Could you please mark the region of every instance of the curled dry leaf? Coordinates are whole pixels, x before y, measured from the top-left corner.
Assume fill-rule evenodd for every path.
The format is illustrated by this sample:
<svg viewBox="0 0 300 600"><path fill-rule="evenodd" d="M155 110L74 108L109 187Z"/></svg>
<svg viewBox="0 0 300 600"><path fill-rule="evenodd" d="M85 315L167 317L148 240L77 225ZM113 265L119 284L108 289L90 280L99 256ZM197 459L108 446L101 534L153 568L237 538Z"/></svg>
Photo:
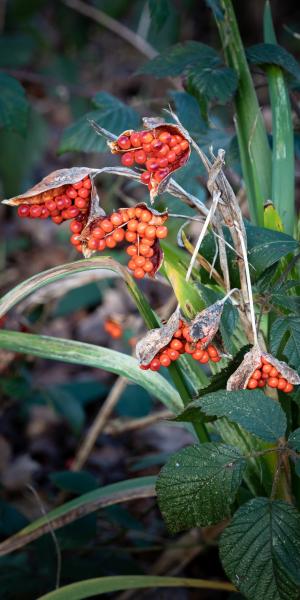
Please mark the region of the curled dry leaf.
<svg viewBox="0 0 300 600"><path fill-rule="evenodd" d="M150 191L150 195L151 201L154 201L155 197L165 191L172 174L186 164L190 156L190 143L186 137L185 132L178 124L166 123L163 119L157 118L143 118L143 124L145 129L141 131L127 130L120 134L117 140L108 139L107 143L112 153L122 155L121 161L124 166L132 167L135 164L143 169L140 179L142 183L147 184Z"/></svg>
<svg viewBox="0 0 300 600"><path fill-rule="evenodd" d="M168 345L174 334L178 329L180 320L180 312L178 308L171 316L166 324L159 328L149 330L145 336L136 344L136 355L138 360L141 365L148 365L161 349Z"/></svg>
<svg viewBox="0 0 300 600"><path fill-rule="evenodd" d="M255 345L248 353L246 353L242 362L236 371L232 374L227 383L227 390L232 391L242 389L246 389L248 386L253 374L261 369L263 363L268 363L276 369L281 379L285 379L289 384L296 385L300 384L300 378L297 372L291 368L284 362L278 360L270 354L262 351L259 345ZM278 387L277 385L273 385L270 387Z"/></svg>
<svg viewBox="0 0 300 600"><path fill-rule="evenodd" d="M207 347L215 336L219 328L220 321L225 301L221 300L216 302L196 315L190 325L190 336L194 342L201 340L203 349Z"/></svg>

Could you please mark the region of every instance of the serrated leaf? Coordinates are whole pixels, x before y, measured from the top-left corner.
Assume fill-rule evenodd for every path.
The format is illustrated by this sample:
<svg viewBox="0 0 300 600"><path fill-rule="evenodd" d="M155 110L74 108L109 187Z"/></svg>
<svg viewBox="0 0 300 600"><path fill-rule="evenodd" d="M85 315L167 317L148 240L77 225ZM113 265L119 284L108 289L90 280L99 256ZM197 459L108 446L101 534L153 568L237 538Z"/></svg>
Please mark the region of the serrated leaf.
<svg viewBox="0 0 300 600"><path fill-rule="evenodd" d="M249 62L253 64L265 65L269 65L271 64L280 66L280 67L297 79L300 80L300 66L292 54L277 44L265 43L260 43L250 47L246 51L246 55Z"/></svg>
<svg viewBox="0 0 300 600"><path fill-rule="evenodd" d="M234 372L237 368L243 359L246 352L248 352L251 346L244 346L235 356L233 360L223 369L218 373L214 374L209 380L209 384L201 389L198 393L198 397L202 397L206 394L211 393L217 391L221 389L226 389L227 382L229 378Z"/></svg>
<svg viewBox="0 0 300 600"><path fill-rule="evenodd" d="M299 247L299 243L290 236L280 232L258 227L254 227L248 224L247 224L246 228L248 244L248 257L251 264L256 270L256 275L260 273L291 252L293 252Z"/></svg>
<svg viewBox="0 0 300 600"><path fill-rule="evenodd" d="M277 354L280 350L288 359L289 363L297 369L299 369L300 359L300 318L298 317L289 316L276 319L272 324L270 332L270 346L273 354Z"/></svg>
<svg viewBox="0 0 300 600"><path fill-rule="evenodd" d="M25 92L21 84L15 79L9 76L4 73L0 73L0 127L7 128L24 135L27 127L29 110L29 105L25 95Z"/></svg>
<svg viewBox="0 0 300 600"><path fill-rule="evenodd" d="M72 151L85 152L102 152L107 151L107 146L105 138L97 134L91 126L89 121L92 120L102 127L117 135L121 132L125 130L137 127L139 122L138 114L131 108L113 96L105 92L99 92L94 97L92 101L96 109L86 114L64 131L59 148L59 153Z"/></svg>
<svg viewBox="0 0 300 600"><path fill-rule="evenodd" d="M222 534L220 542L220 555L223 566L230 579L243 594L250 600L297 600L299 591L295 579L299 580L300 564L300 516L294 507L282 501L272 501L266 498L255 498L244 505L236 512L230 524Z"/></svg>
<svg viewBox="0 0 300 600"><path fill-rule="evenodd" d="M204 443L199 446L190 446L174 454L161 471L156 484L159 506L169 530L173 533L196 526L206 526L220 521L230 515L230 506L234 500L237 491L241 483L244 470L247 463L236 448L220 443Z"/></svg>
<svg viewBox="0 0 300 600"><path fill-rule="evenodd" d="M244 390L229 392L224 390L206 395L190 403L176 418L177 421L193 421L202 420L204 414L211 417L225 417L231 422L238 424L249 432L269 442L276 442L276 440L285 434L287 424L285 414L280 405L276 402L267 396L260 390Z"/></svg>
<svg viewBox="0 0 300 600"><path fill-rule="evenodd" d="M182 74L186 69L192 65L196 65L200 68L211 67L221 64L221 59L214 49L207 45L197 42L189 41L184 44L177 44L170 47L165 50L155 58L145 63L139 71L139 73L151 74L158 78L178 76Z"/></svg>
<svg viewBox="0 0 300 600"><path fill-rule="evenodd" d="M290 434L288 440L288 444L298 452L300 452L300 428L298 428Z"/></svg>
<svg viewBox="0 0 300 600"><path fill-rule="evenodd" d="M295 314L299 314L300 312L300 297L294 296L289 296L285 294L276 293L271 295L271 303L277 306L286 311L287 310Z"/></svg>
<svg viewBox="0 0 300 600"><path fill-rule="evenodd" d="M216 100L222 103L226 103L233 96L237 89L238 79L236 73L233 69L219 65L207 66L200 69L197 64L193 69L189 70L188 76L189 82L192 87L198 94L202 95L209 100Z"/></svg>

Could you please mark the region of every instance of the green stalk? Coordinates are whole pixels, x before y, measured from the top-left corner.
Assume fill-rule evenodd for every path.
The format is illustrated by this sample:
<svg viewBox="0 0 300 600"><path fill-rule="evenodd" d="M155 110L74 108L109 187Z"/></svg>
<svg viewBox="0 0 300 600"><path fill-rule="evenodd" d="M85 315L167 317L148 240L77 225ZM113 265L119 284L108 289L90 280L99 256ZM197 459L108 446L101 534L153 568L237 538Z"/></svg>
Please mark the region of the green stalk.
<svg viewBox="0 0 300 600"><path fill-rule="evenodd" d="M263 216L264 202L271 198L271 153L264 124L244 50L231 0L220 0L224 13L224 18L220 19L215 15L223 47L225 58L229 66L235 70L238 77L238 87L235 97L236 116L235 121L243 174L252 222L257 225L263 226Z"/></svg>
<svg viewBox="0 0 300 600"><path fill-rule="evenodd" d="M287 87L282 69L278 66L274 65L266 66L272 112L272 129L273 141L272 164L272 201L282 221L286 233L293 235L295 219L295 202L294 189L295 185L294 148L294 139L290 101ZM273 24L271 10L268 0L265 5L264 18L264 41L267 43L276 44L277 42Z"/></svg>

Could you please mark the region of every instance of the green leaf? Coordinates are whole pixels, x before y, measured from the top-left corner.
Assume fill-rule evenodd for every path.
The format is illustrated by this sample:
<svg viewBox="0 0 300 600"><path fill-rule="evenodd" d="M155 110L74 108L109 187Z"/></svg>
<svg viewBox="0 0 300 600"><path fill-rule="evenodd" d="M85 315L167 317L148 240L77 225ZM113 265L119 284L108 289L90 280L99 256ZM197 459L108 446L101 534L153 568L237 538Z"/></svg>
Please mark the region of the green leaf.
<svg viewBox="0 0 300 600"><path fill-rule="evenodd" d="M189 131L190 135L196 138L200 138L206 130L207 128L205 121L203 120L197 100L190 94L186 92L172 91L170 94L175 106L175 111L179 119L186 129Z"/></svg>
<svg viewBox="0 0 300 600"><path fill-rule="evenodd" d="M154 24L157 31L161 30L165 22L168 18L170 14L170 5L169 0L148 0L149 8L150 12L151 20Z"/></svg>
<svg viewBox="0 0 300 600"><path fill-rule="evenodd" d="M99 92L94 97L92 101L96 109L86 114L64 131L59 148L59 153L72 151L85 152L103 152L107 151L107 146L105 138L96 134L94 130L91 126L89 120L93 120L100 126L108 130L117 135L125 130L137 128L139 120L138 114L132 109L116 98L106 92Z"/></svg>
<svg viewBox="0 0 300 600"><path fill-rule="evenodd" d="M26 133L28 118L29 105L26 98L24 90L20 83L15 79L9 76L4 73L0 73L0 127L7 128L23 135Z"/></svg>
<svg viewBox="0 0 300 600"><path fill-rule="evenodd" d="M229 583L225 582L210 581L199 579L160 576L142 575L124 575L122 576L111 576L86 580L71 584L42 596L37 600L80 600L111 592L115 592L123 590L127 590L151 588L171 588L175 587L188 588L195 588L202 589L231 591L235 588Z"/></svg>
<svg viewBox="0 0 300 600"><path fill-rule="evenodd" d="M35 39L29 35L25 34L16 34L4 35L2 34L0 38L0 67L5 68L10 68L14 69L22 67L28 64L32 60L34 53L37 49L37 45Z"/></svg>
<svg viewBox="0 0 300 600"><path fill-rule="evenodd" d="M256 276L263 271L291 252L293 252L299 248L299 243L290 236L280 232L258 227L248 225L246 226L248 245L248 256L250 264L257 270Z"/></svg>
<svg viewBox="0 0 300 600"><path fill-rule="evenodd" d="M287 426L285 413L279 404L267 396L260 390L243 390L230 392L224 390L208 394L190 403L176 418L177 421L193 421L201 419L203 414L213 417L226 417L231 422L236 423L251 433L269 442L276 442L279 437L284 436Z"/></svg>
<svg viewBox="0 0 300 600"><path fill-rule="evenodd" d="M300 66L292 54L277 44L273 43L260 43L250 47L246 51L247 60L252 64L264 65L276 65L280 67L288 73L300 81Z"/></svg>
<svg viewBox="0 0 300 600"><path fill-rule="evenodd" d="M222 534L220 542L220 554L222 563L226 573L239 590L250 600L297 600L299 591L296 583L299 579L300 565L300 516L294 507L282 501L272 501L266 498L255 498L244 505L236 512L230 524Z"/></svg>
<svg viewBox="0 0 300 600"><path fill-rule="evenodd" d="M3 556L39 538L50 531L56 530L85 516L105 507L140 498L154 497L155 493L154 486L156 479L155 477L142 477L140 478L134 478L105 486L91 491L76 498L56 508L49 512L44 516L36 520L24 528L16 534L0 543L0 556Z"/></svg>
<svg viewBox="0 0 300 600"><path fill-rule="evenodd" d="M241 483L244 470L247 463L236 448L220 443L205 443L198 446L190 446L174 454L161 471L156 484L159 506L169 530L173 533L196 526L206 526L220 521L230 515L230 506L234 500L237 491Z"/></svg>
<svg viewBox="0 0 300 600"><path fill-rule="evenodd" d="M299 370L300 358L300 318L298 317L289 316L276 319L272 324L270 332L270 345L272 353L276 355L279 351L286 356L290 365Z"/></svg>
<svg viewBox="0 0 300 600"><path fill-rule="evenodd" d="M21 333L4 330L0 332L0 348L18 353L23 353L44 358L103 369L113 373L127 377L131 381L143 387L150 393L159 399L171 410L175 410L183 406L178 393L162 376L157 373L150 371L144 371L140 369L136 359L132 357L110 349L80 342L46 336Z"/></svg>
<svg viewBox="0 0 300 600"><path fill-rule="evenodd" d="M300 452L300 428L298 428L290 434L288 440L288 444L298 452Z"/></svg>
<svg viewBox="0 0 300 600"><path fill-rule="evenodd" d="M288 90L284 74L281 68L273 64L266 66L271 104L272 116L272 200L284 226L285 232L293 236L295 215L295 178L294 137L291 107ZM271 10L269 2L265 4L264 19L264 41L270 43L266 46L274 45L278 50L280 55L281 48L276 43L276 37L273 24ZM283 62L285 68L287 61L286 55ZM299 72L300 74L300 66L297 64ZM291 57L292 61L296 62L292 56Z"/></svg>
<svg viewBox="0 0 300 600"><path fill-rule="evenodd" d="M221 65L221 59L215 50L208 45L193 41L189 41L184 44L177 44L170 47L165 50L155 58L145 63L139 71L139 73L143 73L153 75L158 78L169 77L174 77L182 74L189 67L196 64L199 69Z"/></svg>
<svg viewBox="0 0 300 600"><path fill-rule="evenodd" d="M300 297L290 296L289 296L285 294L276 293L271 295L271 300L274 305L279 307L285 311L287 310L293 313L298 314L300 313Z"/></svg>
<svg viewBox="0 0 300 600"><path fill-rule="evenodd" d="M238 79L236 73L233 69L219 65L208 66L201 69L196 65L193 69L189 70L189 76L188 74L189 83L196 92L209 100L213 101L217 100L221 103L225 103L232 98L236 91L238 83Z"/></svg>

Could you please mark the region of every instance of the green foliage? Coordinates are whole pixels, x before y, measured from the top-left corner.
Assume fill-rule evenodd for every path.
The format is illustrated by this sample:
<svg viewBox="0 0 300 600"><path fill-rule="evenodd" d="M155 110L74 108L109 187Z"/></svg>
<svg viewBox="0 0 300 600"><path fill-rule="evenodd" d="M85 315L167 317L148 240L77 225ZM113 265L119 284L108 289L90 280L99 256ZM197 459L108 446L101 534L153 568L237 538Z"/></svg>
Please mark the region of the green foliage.
<svg viewBox="0 0 300 600"><path fill-rule="evenodd" d="M151 19L155 26L158 31L162 28L170 14L170 4L169 0L148 0L149 7Z"/></svg>
<svg viewBox="0 0 300 600"><path fill-rule="evenodd" d="M300 557L300 516L294 507L282 501L273 501L266 498L255 498L244 505L236 512L230 524L222 534L220 542L220 555L226 573L237 587L248 600L256 600L261 597L267 600L296 600L299 590L297 585L299 581Z"/></svg>
<svg viewBox="0 0 300 600"><path fill-rule="evenodd" d="M156 486L159 506L169 530L173 533L196 526L206 526L217 522L230 515L230 506L233 502L237 491L241 483L244 470L247 463L237 449L228 445L217 443L206 443L199 446L190 446L174 454L160 472Z"/></svg>
<svg viewBox="0 0 300 600"><path fill-rule="evenodd" d="M64 132L59 148L59 153L72 152L102 152L107 151L107 146L105 138L97 134L91 126L90 120L94 120L99 126L112 132L118 134L127 129L133 129L138 126L139 118L136 112L115 97L106 92L99 92L92 98L92 104L95 109L79 119L79 120L67 128Z"/></svg>
<svg viewBox="0 0 300 600"><path fill-rule="evenodd" d="M20 83L15 79L9 76L4 73L0 73L0 128L7 128L24 135L26 131L28 120L28 113L29 107L24 90Z"/></svg>
<svg viewBox="0 0 300 600"><path fill-rule="evenodd" d="M215 417L226 417L230 421L236 423L251 433L269 442L275 442L279 437L284 436L286 428L286 417L280 405L266 395L260 390L241 390L234 392L220 391L205 395L189 404L175 419L179 421L195 421L202 418L203 413L208 416Z"/></svg>
<svg viewBox="0 0 300 600"><path fill-rule="evenodd" d="M288 444L298 452L300 452L300 428L298 428L290 434L288 440Z"/></svg>
<svg viewBox="0 0 300 600"><path fill-rule="evenodd" d="M280 67L298 80L300 80L300 65L292 55L282 47L274 43L259 43L247 49L246 53L248 61L252 64L257 64L263 66L270 65L276 65Z"/></svg>
<svg viewBox="0 0 300 600"><path fill-rule="evenodd" d="M187 74L191 85L195 92L203 96L209 100L217 100L222 103L228 101L235 92L237 85L237 76L233 69L224 67L222 61L216 51L209 46L198 42L187 42L184 44L178 44L169 48L143 66L140 70L141 73L150 74L159 78L168 76L172 77L184 74Z"/></svg>
<svg viewBox="0 0 300 600"><path fill-rule="evenodd" d="M73 494L84 494L90 492L98 487L98 483L96 478L92 476L89 472L85 471L76 472L68 471L58 471L50 474L50 480L61 490L69 492Z"/></svg>
<svg viewBox="0 0 300 600"><path fill-rule="evenodd" d="M300 358L300 317L288 316L286 317L281 317L276 319L272 324L270 332L270 341L271 351L275 354L281 353L286 356L289 364L299 370Z"/></svg>

